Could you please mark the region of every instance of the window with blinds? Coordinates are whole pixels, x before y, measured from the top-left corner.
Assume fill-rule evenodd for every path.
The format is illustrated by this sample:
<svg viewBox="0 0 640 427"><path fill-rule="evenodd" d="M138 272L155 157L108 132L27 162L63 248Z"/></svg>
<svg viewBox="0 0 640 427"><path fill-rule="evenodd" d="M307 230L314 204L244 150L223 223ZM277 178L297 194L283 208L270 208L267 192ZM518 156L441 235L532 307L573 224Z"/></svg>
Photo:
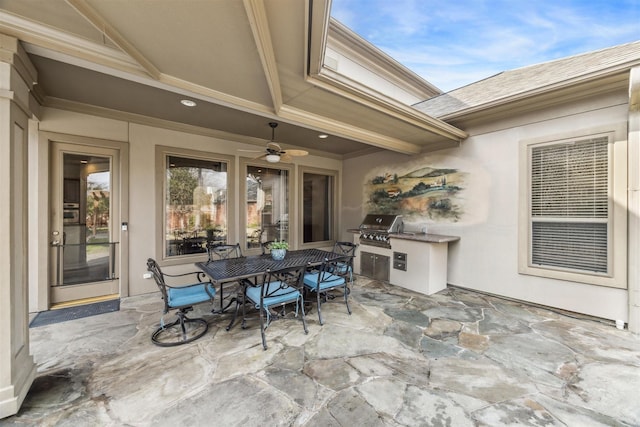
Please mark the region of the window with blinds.
<svg viewBox="0 0 640 427"><path fill-rule="evenodd" d="M609 203L609 154L607 137L598 137L564 143L531 147L530 158L530 232L531 244L530 261L532 265L592 273L609 273L609 223L611 217Z"/></svg>

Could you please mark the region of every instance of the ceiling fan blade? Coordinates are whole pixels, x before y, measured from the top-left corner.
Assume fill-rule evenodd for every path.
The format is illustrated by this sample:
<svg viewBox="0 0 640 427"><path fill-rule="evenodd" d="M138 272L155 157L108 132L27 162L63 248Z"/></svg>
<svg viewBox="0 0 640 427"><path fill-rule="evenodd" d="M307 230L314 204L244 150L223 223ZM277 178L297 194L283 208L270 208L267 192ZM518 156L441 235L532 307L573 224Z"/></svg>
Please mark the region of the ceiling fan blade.
<svg viewBox="0 0 640 427"><path fill-rule="evenodd" d="M264 160L268 154L266 153L264 154L263 154L257 157L253 158L253 160Z"/></svg>
<svg viewBox="0 0 640 427"><path fill-rule="evenodd" d="M265 151L263 150L253 150L243 149L239 149L236 151L243 152L248 152L259 153Z"/></svg>
<svg viewBox="0 0 640 427"><path fill-rule="evenodd" d="M285 153L283 152L280 157L280 162L287 163L291 163L293 160L291 156L288 152Z"/></svg>
<svg viewBox="0 0 640 427"><path fill-rule="evenodd" d="M309 154L308 151L302 150L292 149L288 149L284 151L286 152L285 153L290 156L304 156Z"/></svg>

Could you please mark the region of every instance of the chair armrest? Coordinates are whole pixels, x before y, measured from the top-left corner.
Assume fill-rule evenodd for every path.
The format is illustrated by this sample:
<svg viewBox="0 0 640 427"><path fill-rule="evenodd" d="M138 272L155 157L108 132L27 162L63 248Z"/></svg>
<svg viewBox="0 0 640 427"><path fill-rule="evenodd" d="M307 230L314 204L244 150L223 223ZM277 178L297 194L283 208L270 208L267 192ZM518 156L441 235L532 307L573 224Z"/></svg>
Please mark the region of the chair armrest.
<svg viewBox="0 0 640 427"><path fill-rule="evenodd" d="M206 274L202 271L193 271L191 272L179 274L173 274L163 273L164 276L176 278L177 277L183 277L191 275L195 275L199 283L200 282L212 282L209 280L204 280L207 278Z"/></svg>

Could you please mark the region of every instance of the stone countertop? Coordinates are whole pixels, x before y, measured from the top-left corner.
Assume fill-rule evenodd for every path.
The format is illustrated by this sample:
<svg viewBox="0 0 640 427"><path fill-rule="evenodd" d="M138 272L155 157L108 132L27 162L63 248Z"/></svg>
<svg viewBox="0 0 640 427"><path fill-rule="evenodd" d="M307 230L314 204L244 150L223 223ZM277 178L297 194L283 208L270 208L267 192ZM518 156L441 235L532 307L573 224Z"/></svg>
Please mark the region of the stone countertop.
<svg viewBox="0 0 640 427"><path fill-rule="evenodd" d="M418 232L405 232L401 233L390 233L388 237L393 238L429 243L445 243L452 242L460 240L460 236L452 236ZM360 229L356 228L347 229L347 232L358 234L360 233Z"/></svg>
<svg viewBox="0 0 640 427"><path fill-rule="evenodd" d="M445 243L452 242L460 240L460 236L454 236L434 234L429 233L413 232L404 232L402 233L390 233L388 237L392 238L415 241L419 242L432 243Z"/></svg>

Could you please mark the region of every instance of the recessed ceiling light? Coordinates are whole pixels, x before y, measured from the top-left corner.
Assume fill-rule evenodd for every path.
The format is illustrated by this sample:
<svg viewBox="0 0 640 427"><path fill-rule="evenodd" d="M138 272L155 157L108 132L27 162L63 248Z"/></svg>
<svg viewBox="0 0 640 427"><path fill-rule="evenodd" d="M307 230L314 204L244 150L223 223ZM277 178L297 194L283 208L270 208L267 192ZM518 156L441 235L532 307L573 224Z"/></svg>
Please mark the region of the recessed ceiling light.
<svg viewBox="0 0 640 427"><path fill-rule="evenodd" d="M182 104L188 107L193 107L197 105L195 101L187 99L184 99L180 101Z"/></svg>
<svg viewBox="0 0 640 427"><path fill-rule="evenodd" d="M320 134L319 133L318 138L323 139L329 138L327 137L330 135L324 134Z"/></svg>

